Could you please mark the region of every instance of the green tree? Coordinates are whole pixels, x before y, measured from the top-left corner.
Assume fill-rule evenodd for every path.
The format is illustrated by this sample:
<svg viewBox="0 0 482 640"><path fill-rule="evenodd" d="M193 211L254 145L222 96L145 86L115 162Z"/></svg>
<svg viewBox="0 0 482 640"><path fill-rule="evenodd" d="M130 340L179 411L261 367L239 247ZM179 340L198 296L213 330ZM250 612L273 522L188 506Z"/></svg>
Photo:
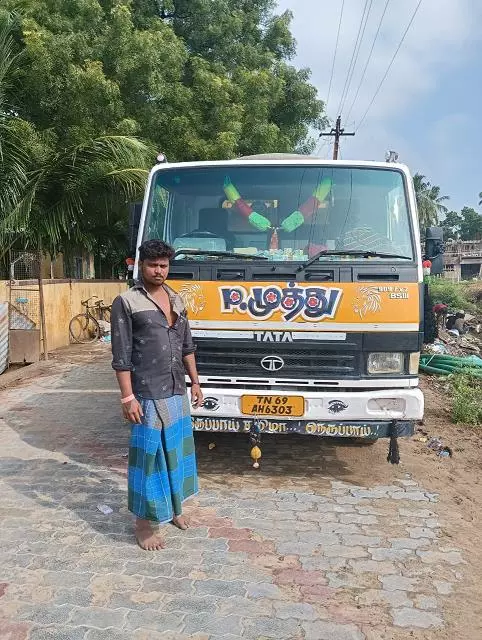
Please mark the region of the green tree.
<svg viewBox="0 0 482 640"><path fill-rule="evenodd" d="M462 240L476 240L482 238L482 216L474 209L470 207L464 207L460 212L450 211L446 214L441 226L444 228L444 239L452 238L455 239L459 238Z"/></svg>
<svg viewBox="0 0 482 640"><path fill-rule="evenodd" d="M28 240L41 233L44 245L56 250L80 241L91 247L97 242L100 251L110 253L112 242L127 225L125 201L144 180L144 169L161 150L173 161L228 158L251 153L300 150L308 153L315 145L309 130L323 126L323 105L309 81L309 71L296 69L288 63L296 47L290 32L291 13L276 16L274 0L56 0L3 0L0 14L17 9L19 17L11 24L10 52L7 56L8 82L1 84L5 104L12 105L2 111L3 122L8 120L9 136L3 135L2 145L11 149L2 162L5 173L0 179L1 196L9 205L3 208L3 233L29 229ZM9 62L21 52L21 64Z"/></svg>
<svg viewBox="0 0 482 640"><path fill-rule="evenodd" d="M79 244L88 249L93 249L98 243L98 229L105 227L109 217L125 208L126 200L139 194L145 182L149 160L154 151L137 139L124 136L101 136L85 139L82 143L60 146L56 135L50 130L41 132L30 122L18 116L20 108L8 103L5 97L13 84L12 80L25 63L25 59L15 52L14 33L15 23L11 16L4 14L0 18L0 214L0 244L3 254L14 244L35 247L41 246L53 254L60 250L67 251L73 244Z"/></svg>
<svg viewBox="0 0 482 640"><path fill-rule="evenodd" d="M86 138L101 135L137 135L150 141L171 160L188 160L222 158L257 152L309 150L315 145L309 136L309 129L323 125L323 105L317 98L307 70L297 70L287 63L294 50L294 41L289 30L290 14L274 15L272 0L197 0L142 0L132 3L126 0L4 0L7 6L20 8L23 16L17 37L23 44L28 62L17 74L20 114L41 129L53 132L61 144L77 144Z"/></svg>
<svg viewBox="0 0 482 640"><path fill-rule="evenodd" d="M413 176L413 180L417 203L419 218L419 225L421 233L427 227L437 225L439 218L439 214L448 212L448 208L442 203L449 200L449 196L444 196L440 195L440 187L431 184L424 175L418 173Z"/></svg>
<svg viewBox="0 0 482 640"><path fill-rule="evenodd" d="M441 226L444 231L444 239L446 240L450 238L453 239L457 239L460 235L460 226L462 222L462 218L459 212L453 211L448 211L445 215L445 219L441 222Z"/></svg>
<svg viewBox="0 0 482 640"><path fill-rule="evenodd" d="M460 235L462 240L476 240L482 238L482 215L470 207L464 207L460 213L461 218L460 229Z"/></svg>
<svg viewBox="0 0 482 640"><path fill-rule="evenodd" d="M187 45L190 52L194 55L215 63L220 63L233 71L240 66L252 69L257 69L271 66L274 59L279 60L290 59L295 52L295 42L290 32L291 12L287 11L281 15L275 15L276 2L271 0L140 0L133 8L135 22L145 27L159 18L171 25L174 31Z"/></svg>
<svg viewBox="0 0 482 640"><path fill-rule="evenodd" d="M26 178L25 169L25 147L23 139L29 133L27 124L15 117L6 95L9 88L11 71L18 59L11 35L12 22L9 16L5 15L0 21L0 208L1 212L10 211L21 196L22 188Z"/></svg>

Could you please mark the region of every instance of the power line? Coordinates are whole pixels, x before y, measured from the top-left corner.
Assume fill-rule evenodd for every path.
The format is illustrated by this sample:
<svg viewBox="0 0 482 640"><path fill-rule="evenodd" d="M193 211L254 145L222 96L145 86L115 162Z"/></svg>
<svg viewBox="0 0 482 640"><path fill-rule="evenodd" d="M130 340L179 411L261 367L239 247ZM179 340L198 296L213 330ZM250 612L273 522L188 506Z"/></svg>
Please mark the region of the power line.
<svg viewBox="0 0 482 640"><path fill-rule="evenodd" d="M362 15L359 26L352 54L349 65L347 71L347 77L346 77L339 104L337 111L340 113L341 106L345 92L348 80L356 50L360 35L369 0L365 0L365 2Z"/></svg>
<svg viewBox="0 0 482 640"><path fill-rule="evenodd" d="M329 139L324 141L321 139L324 134L320 134L320 141L315 150L314 153L315 156L319 156L323 155L326 160L326 151L329 149L330 141Z"/></svg>
<svg viewBox="0 0 482 640"><path fill-rule="evenodd" d="M341 96L339 105L337 110L339 114L341 111L342 105L346 97L347 91L353 70L353 66L356 55L357 57L358 47L362 30L366 24L365 18L369 1L370 3L370 8L373 0L365 0L363 11L358 30L350 62L348 67L347 74L345 82Z"/></svg>
<svg viewBox="0 0 482 640"><path fill-rule="evenodd" d="M315 148L315 152L314 150L315 155L318 155L327 144L329 144L329 141L327 140L322 141L322 135L320 132L319 137L319 141L316 147Z"/></svg>
<svg viewBox="0 0 482 640"><path fill-rule="evenodd" d="M320 142L315 150L315 155L318 156L325 150L323 149L327 149L330 143L330 141L328 140L322 141L320 138Z"/></svg>
<svg viewBox="0 0 482 640"><path fill-rule="evenodd" d="M358 59L363 41L373 2L373 0L370 0L363 27L358 45L358 47L353 64L350 75L346 91L340 111L342 112L344 109L346 101L348 97L355 70L357 65Z"/></svg>
<svg viewBox="0 0 482 640"><path fill-rule="evenodd" d="M385 73L380 82L374 94L372 99L367 108L360 121L356 130L356 132L360 129L370 109L375 101L382 86L393 64L400 49L411 26L421 5L423 0L419 0L419 1L404 32L400 41L394 53Z"/></svg>
<svg viewBox="0 0 482 640"><path fill-rule="evenodd" d="M367 60L362 73L354 98L352 102L349 110L345 118L348 119L352 111L355 104L364 79L366 74L367 69L370 62L379 33L389 4L390 0L386 0L385 6L379 21L378 25Z"/></svg>
<svg viewBox="0 0 482 640"><path fill-rule="evenodd" d="M326 103L326 110L327 112L331 93L331 90L334 73L336 58L338 47L340 32L342 21L344 9L345 0L342 1L339 20L336 40L334 53L329 84L328 93Z"/></svg>

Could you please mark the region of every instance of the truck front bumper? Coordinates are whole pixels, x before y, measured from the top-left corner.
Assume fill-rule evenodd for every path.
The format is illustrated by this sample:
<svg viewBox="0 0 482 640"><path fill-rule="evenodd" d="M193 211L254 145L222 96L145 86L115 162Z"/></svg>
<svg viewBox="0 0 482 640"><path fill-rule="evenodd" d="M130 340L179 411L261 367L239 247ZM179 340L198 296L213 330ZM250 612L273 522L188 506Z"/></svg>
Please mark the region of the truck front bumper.
<svg viewBox="0 0 482 640"><path fill-rule="evenodd" d="M372 389L360 391L310 392L284 391L278 388L275 393L265 391L230 389L217 389L213 387L202 388L205 399L204 406L192 411L193 424L194 430L217 432L249 432L255 424L264 433L299 433L322 436L374 439L393 436L395 424L397 436L409 436L414 434L414 422L423 418L424 400L422 392L417 388L389 389ZM304 412L302 416L294 417L243 414L241 410L241 395L258 396L304 396Z"/></svg>

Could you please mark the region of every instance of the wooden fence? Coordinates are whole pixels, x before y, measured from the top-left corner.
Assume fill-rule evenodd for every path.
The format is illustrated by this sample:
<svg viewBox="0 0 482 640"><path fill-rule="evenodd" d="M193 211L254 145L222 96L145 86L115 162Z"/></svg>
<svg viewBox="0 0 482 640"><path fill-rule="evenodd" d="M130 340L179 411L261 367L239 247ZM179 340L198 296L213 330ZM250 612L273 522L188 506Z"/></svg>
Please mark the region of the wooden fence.
<svg viewBox="0 0 482 640"><path fill-rule="evenodd" d="M99 299L103 299L104 303L111 304L115 297L126 290L127 285L126 281L116 280L105 281L99 280L44 280L43 283L46 329L49 351L69 344L69 323L72 317L83 310L81 302L94 295ZM9 289L10 285L9 281L0 281L0 304L9 301L10 295ZM37 282L21 281L22 285L37 284Z"/></svg>

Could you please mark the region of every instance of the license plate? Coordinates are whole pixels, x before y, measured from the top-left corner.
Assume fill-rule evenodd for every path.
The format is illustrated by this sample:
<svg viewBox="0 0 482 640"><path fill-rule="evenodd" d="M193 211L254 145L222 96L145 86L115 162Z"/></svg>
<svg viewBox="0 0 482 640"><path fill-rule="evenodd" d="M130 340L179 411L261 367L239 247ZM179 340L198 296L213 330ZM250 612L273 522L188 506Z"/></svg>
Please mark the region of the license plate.
<svg viewBox="0 0 482 640"><path fill-rule="evenodd" d="M304 415L304 398L300 396L262 395L245 395L241 397L241 412L246 415L264 416L299 417Z"/></svg>

